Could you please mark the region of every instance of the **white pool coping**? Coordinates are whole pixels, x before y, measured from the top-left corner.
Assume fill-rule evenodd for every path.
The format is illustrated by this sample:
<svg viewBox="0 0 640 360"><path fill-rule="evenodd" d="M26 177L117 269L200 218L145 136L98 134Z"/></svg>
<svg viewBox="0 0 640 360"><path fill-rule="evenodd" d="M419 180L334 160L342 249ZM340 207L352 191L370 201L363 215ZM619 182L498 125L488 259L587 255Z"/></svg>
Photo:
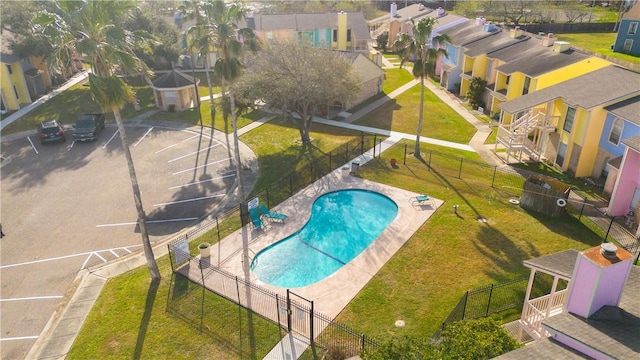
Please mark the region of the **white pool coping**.
<svg viewBox="0 0 640 360"><path fill-rule="evenodd" d="M381 268L411 237L431 216L443 204L443 200L433 199L432 205L419 205L411 200L419 194L363 179L356 176L344 176L340 170L336 170L301 191L271 210L288 215L288 219L284 224L275 222L267 223L265 231L251 228L248 232L249 248L246 264L248 268L252 259L258 252L296 232L305 225L311 214L311 207L316 198L328 192L344 189L361 189L374 191L386 195L398 204L398 215L372 244L351 261L326 278L316 283L303 287L289 289L295 293L314 302L315 311L334 319ZM211 247L211 264L240 277L245 278L245 265L242 248L242 230L238 230ZM249 281L284 296L287 289L273 286L259 281L253 272L249 272Z"/></svg>

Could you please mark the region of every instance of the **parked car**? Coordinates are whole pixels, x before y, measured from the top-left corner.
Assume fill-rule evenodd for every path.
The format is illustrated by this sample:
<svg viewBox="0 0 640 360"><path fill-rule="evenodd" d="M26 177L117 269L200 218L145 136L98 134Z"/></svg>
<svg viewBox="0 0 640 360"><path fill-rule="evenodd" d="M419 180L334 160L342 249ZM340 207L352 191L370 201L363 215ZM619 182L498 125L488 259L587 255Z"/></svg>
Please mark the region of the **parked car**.
<svg viewBox="0 0 640 360"><path fill-rule="evenodd" d="M62 126L55 120L49 120L51 121L42 122L38 127L39 136L41 144L58 141L65 142L66 138Z"/></svg>
<svg viewBox="0 0 640 360"><path fill-rule="evenodd" d="M75 141L96 141L100 133L105 126L105 118L104 114L84 114L79 117L74 126L73 124L74 129L73 136Z"/></svg>

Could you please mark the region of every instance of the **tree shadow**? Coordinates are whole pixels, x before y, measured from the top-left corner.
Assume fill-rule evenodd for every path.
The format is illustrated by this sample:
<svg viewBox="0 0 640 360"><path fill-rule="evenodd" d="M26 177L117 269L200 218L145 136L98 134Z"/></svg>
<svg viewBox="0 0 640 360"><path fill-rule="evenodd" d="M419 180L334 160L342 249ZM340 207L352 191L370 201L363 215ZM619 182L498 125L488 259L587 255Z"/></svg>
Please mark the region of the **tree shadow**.
<svg viewBox="0 0 640 360"><path fill-rule="evenodd" d="M136 341L136 345L133 356L133 359L140 359L143 349L144 343L146 336L149 324L152 314L153 307L160 283L160 279L153 281L150 284L145 303L145 310L143 314L139 328L138 336Z"/></svg>

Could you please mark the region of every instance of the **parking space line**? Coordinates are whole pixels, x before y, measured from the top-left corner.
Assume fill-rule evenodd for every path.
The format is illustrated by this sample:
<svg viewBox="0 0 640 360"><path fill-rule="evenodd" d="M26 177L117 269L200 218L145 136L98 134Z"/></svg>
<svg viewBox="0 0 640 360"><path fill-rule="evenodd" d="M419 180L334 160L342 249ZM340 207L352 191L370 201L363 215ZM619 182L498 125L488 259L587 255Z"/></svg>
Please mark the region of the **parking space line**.
<svg viewBox="0 0 640 360"><path fill-rule="evenodd" d="M227 194L221 194L217 195L214 195L190 199L182 200L171 202L156 204L152 205L155 207L178 204L183 203L196 201L219 197L223 197Z"/></svg>
<svg viewBox="0 0 640 360"><path fill-rule="evenodd" d="M23 340L38 339L39 336L35 335L37 336L30 336L16 337L4 338L0 338L0 341L6 341Z"/></svg>
<svg viewBox="0 0 640 360"><path fill-rule="evenodd" d="M29 136L27 136L27 138L33 149L36 154L39 155L39 151L38 153L37 149L33 143Z"/></svg>
<svg viewBox="0 0 640 360"><path fill-rule="evenodd" d="M190 156L191 156L200 152L202 152L211 149L215 147L220 146L220 144L216 144L209 147L181 156L177 158L172 159L166 162L170 163Z"/></svg>
<svg viewBox="0 0 640 360"><path fill-rule="evenodd" d="M114 251L113 250L113 249L108 250L117 258L121 257Z"/></svg>
<svg viewBox="0 0 640 360"><path fill-rule="evenodd" d="M134 144L134 148L135 147L144 140L144 139L154 128L155 127L151 127L138 141Z"/></svg>
<svg viewBox="0 0 640 360"><path fill-rule="evenodd" d="M106 148L109 144L115 137L119 132L119 129L115 131L115 132L109 139L105 144L103 147L104 148Z"/></svg>
<svg viewBox="0 0 640 360"><path fill-rule="evenodd" d="M183 140L178 143L173 144L169 146L155 152L155 154L157 154L164 151L174 147L183 142L185 142L198 137L201 135L195 135L191 137Z"/></svg>
<svg viewBox="0 0 640 360"><path fill-rule="evenodd" d="M97 252L95 252L91 254L94 255L101 259L103 262L107 262L108 261Z"/></svg>
<svg viewBox="0 0 640 360"><path fill-rule="evenodd" d="M197 220L199 218L195 217L191 217L189 218L178 218L174 219L156 220L151 220L146 222L147 224L160 223L170 222L189 221ZM103 224L96 225L96 227L110 227L121 226L136 225L138 224L137 220L136 222L125 222L121 223Z"/></svg>
<svg viewBox="0 0 640 360"><path fill-rule="evenodd" d="M0 269L2 269L14 267L18 266L35 264L40 263L58 260L66 259L74 257L83 256L93 253L91 252L84 252L86 253L82 253L69 255L57 257L45 259L42 259L31 261L0 266Z"/></svg>
<svg viewBox="0 0 640 360"><path fill-rule="evenodd" d="M188 169L173 173L173 175L176 175L194 170L200 168L226 161L230 160L232 158L228 158L224 159L216 161L206 164L192 168Z"/></svg>
<svg viewBox="0 0 640 360"><path fill-rule="evenodd" d="M0 299L0 302L21 301L42 300L56 299L60 299L64 297L61 295L52 295L50 296L44 296L32 297L12 298Z"/></svg>
<svg viewBox="0 0 640 360"><path fill-rule="evenodd" d="M226 175L209 179L190 183L180 185L167 188L169 189L167 190L173 190L179 188L195 185L202 183L209 182L216 180L232 177L236 176L234 172L233 174Z"/></svg>

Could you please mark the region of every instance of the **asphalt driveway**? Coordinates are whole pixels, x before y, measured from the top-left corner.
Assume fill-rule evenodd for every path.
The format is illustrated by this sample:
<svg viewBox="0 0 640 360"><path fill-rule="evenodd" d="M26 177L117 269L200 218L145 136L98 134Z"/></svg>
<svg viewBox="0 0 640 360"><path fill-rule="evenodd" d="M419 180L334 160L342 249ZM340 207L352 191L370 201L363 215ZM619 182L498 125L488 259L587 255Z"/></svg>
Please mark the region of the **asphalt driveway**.
<svg viewBox="0 0 640 360"><path fill-rule="evenodd" d="M23 359L71 286L78 271L119 258L142 248L129 176L119 136L114 125L108 125L96 142L74 143L68 130L66 143L41 145L35 132L5 136L2 140L2 155L5 159L1 169L2 220L3 231L7 236L0 240L0 274L2 282L1 303L1 359ZM234 189L233 153L222 137L211 137L210 129L188 128L180 124L157 123L126 128L142 194L152 243L167 239L218 208Z"/></svg>

